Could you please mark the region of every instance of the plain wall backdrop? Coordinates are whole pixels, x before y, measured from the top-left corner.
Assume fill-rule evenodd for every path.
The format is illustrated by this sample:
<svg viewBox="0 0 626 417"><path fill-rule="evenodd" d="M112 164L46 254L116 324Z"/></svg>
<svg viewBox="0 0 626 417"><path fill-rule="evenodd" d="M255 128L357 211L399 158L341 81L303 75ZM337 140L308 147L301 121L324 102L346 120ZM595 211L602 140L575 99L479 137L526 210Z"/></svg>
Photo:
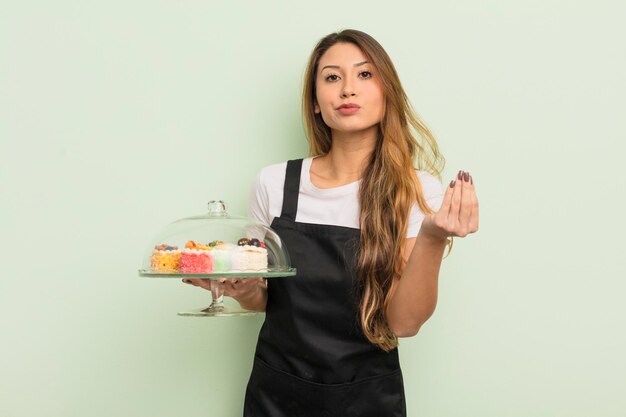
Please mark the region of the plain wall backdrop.
<svg viewBox="0 0 626 417"><path fill-rule="evenodd" d="M565 0L400 2L158 1L3 1L0 16L0 254L0 417L50 416L57 417L173 417L240 416L257 335L264 316L218 319L177 317L176 312L209 304L210 293L174 280L138 278L137 271L151 236L174 219L204 212L207 200L224 199L232 212L246 214L250 183L262 166L307 155L300 113L301 82L307 57L320 37L342 28L358 28L377 38L392 57L414 107L435 134L447 160L444 185L461 169L472 173L482 209L479 233L456 241L452 254L442 262L438 309L416 337L401 340L400 348L409 412L411 417L614 417L626 415L626 332L624 237L624 178L626 70L626 7L622 1L569 2Z"/></svg>

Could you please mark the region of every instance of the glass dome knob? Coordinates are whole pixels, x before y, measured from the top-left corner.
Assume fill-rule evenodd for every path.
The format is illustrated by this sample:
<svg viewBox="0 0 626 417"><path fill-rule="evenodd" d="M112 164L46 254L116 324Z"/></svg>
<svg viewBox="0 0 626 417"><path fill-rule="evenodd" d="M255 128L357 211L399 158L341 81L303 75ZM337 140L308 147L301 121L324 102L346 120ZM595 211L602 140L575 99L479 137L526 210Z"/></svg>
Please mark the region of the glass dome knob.
<svg viewBox="0 0 626 417"><path fill-rule="evenodd" d="M225 217L228 215L226 210L226 206L224 202L221 200L213 200L208 203L208 208L209 216L212 217Z"/></svg>

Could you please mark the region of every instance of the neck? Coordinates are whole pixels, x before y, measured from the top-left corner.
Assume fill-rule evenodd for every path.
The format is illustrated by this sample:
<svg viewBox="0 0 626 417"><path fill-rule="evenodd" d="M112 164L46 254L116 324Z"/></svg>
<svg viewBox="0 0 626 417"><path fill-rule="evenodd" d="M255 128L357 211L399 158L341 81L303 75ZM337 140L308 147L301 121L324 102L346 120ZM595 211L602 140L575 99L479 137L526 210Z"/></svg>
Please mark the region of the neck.
<svg viewBox="0 0 626 417"><path fill-rule="evenodd" d="M320 159L318 175L336 183L344 184L356 181L361 178L376 144L378 129L377 125L364 131L356 132L342 132L332 131L332 146L327 154Z"/></svg>

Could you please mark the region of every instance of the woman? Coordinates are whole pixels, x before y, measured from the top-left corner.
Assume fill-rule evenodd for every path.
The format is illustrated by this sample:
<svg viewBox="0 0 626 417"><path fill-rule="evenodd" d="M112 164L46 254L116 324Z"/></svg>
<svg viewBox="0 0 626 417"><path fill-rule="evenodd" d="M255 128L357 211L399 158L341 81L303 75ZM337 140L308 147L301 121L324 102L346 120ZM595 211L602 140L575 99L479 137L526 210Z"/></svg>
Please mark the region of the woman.
<svg viewBox="0 0 626 417"><path fill-rule="evenodd" d="M305 78L303 108L312 157L266 167L258 175L251 200L251 216L275 229L289 250L298 277L272 280L228 280L225 293L248 309L267 312L258 340L253 369L246 392L244 416L292 417L297 416L406 416L405 399L397 346L399 337L413 337L435 310L439 269L446 245L451 247L453 235L463 237L478 230L478 204L471 175L461 171L444 191L438 180L444 162L432 134L413 112L389 57L375 39L360 31L346 30L328 35L317 44L311 56ZM188 280L192 284L208 288L203 280ZM411 132L411 127L419 134L417 139Z"/></svg>

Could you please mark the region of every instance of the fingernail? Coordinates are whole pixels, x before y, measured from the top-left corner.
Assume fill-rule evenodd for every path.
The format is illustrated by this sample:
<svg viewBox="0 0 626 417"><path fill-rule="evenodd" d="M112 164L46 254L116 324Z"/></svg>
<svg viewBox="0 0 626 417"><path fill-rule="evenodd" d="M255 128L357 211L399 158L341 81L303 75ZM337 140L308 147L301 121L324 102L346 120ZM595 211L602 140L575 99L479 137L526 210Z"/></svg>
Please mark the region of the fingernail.
<svg viewBox="0 0 626 417"><path fill-rule="evenodd" d="M462 180L462 176L463 172L464 171L460 170L457 175L457 178L460 180Z"/></svg>
<svg viewBox="0 0 626 417"><path fill-rule="evenodd" d="M455 182L455 180L452 180L450 184L450 188L454 188Z"/></svg>
<svg viewBox="0 0 626 417"><path fill-rule="evenodd" d="M463 174L463 178L465 182L469 182L469 173L466 172Z"/></svg>

